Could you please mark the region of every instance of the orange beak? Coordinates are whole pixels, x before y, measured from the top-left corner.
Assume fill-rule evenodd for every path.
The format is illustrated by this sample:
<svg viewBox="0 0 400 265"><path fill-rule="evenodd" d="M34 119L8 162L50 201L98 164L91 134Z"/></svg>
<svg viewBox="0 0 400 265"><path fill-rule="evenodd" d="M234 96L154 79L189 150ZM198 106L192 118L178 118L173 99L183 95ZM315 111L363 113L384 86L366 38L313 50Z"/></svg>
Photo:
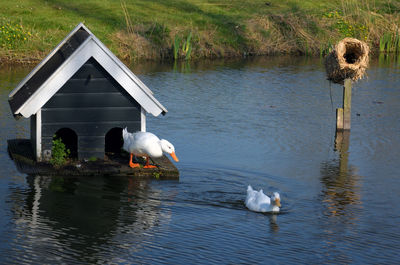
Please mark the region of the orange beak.
<svg viewBox="0 0 400 265"><path fill-rule="evenodd" d="M170 154L173 159L177 162L179 162L179 160L176 155L175 152L173 152Z"/></svg>
<svg viewBox="0 0 400 265"><path fill-rule="evenodd" d="M279 207L281 207L280 199L276 198L275 201L275 205Z"/></svg>

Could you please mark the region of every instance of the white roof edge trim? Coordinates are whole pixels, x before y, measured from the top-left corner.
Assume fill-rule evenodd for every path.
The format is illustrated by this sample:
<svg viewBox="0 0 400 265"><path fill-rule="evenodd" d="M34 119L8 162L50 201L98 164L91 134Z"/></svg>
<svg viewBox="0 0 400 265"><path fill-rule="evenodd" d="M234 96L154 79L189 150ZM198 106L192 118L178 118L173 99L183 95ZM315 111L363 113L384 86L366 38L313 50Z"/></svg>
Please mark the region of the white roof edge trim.
<svg viewBox="0 0 400 265"><path fill-rule="evenodd" d="M131 76L131 77L140 87L145 89L149 93L153 95L153 93L137 76L124 64L120 61L118 57L117 57L100 41L97 37L93 35L94 40L95 40L100 47L101 48L121 67L126 73L127 74Z"/></svg>
<svg viewBox="0 0 400 265"><path fill-rule="evenodd" d="M138 78L107 48L100 41L94 37L93 39L99 49L100 53L96 50L93 50L93 56L120 85L146 110L146 112L150 113L154 116L158 116L161 112L167 113L166 109L153 95L149 88L141 82L137 82ZM116 70L119 69L122 73ZM103 56L104 54L109 56ZM133 89L136 87L138 89ZM128 79L124 78L127 77ZM117 68L115 66L119 67Z"/></svg>
<svg viewBox="0 0 400 265"><path fill-rule="evenodd" d="M155 116L168 111L153 97L152 93L148 93L149 89L145 86L142 88L143 82L135 82L139 79L134 77L133 73L115 56L98 40L91 34L71 55L42 85L14 114L20 114L26 118L34 114L47 103L47 102L80 68L90 57L95 58L100 64L144 109L147 112Z"/></svg>
<svg viewBox="0 0 400 265"><path fill-rule="evenodd" d="M82 27L90 34L93 35L84 25L82 22L81 22L51 51L38 65L36 65L32 71L10 92L9 97L9 98L13 97L28 80L50 59L61 47L66 41Z"/></svg>
<svg viewBox="0 0 400 265"><path fill-rule="evenodd" d="M13 114L21 114L23 117L28 118L32 115L36 113L39 109L45 105L50 98L67 82L72 76L90 57L90 52L88 52L86 57L84 52L81 57L77 57L80 63L81 64L75 64L74 68L69 70L68 74L60 75L59 73L65 70L65 68L71 67L70 61L75 60L76 54L81 53L82 50L90 50L90 45L86 45L92 40L90 35L74 52L67 60L62 63L58 69L37 89L33 95L29 97L29 99ZM46 89L49 85L51 89Z"/></svg>

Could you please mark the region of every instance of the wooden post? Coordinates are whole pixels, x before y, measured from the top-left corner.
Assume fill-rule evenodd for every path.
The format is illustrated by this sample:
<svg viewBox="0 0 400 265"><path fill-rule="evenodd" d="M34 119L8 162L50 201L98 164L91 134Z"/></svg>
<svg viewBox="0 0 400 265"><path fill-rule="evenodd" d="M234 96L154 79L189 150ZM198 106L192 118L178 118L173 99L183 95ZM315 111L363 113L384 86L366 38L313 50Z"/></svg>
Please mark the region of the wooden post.
<svg viewBox="0 0 400 265"><path fill-rule="evenodd" d="M343 98L343 129L346 130L350 130L351 112L351 101L352 87L352 83L351 79L345 79L344 85Z"/></svg>
<svg viewBox="0 0 400 265"><path fill-rule="evenodd" d="M351 101L352 87L352 83L351 79L345 79L344 83L343 92L343 108L338 108L337 111L337 120L336 129L339 130L350 130L351 126Z"/></svg>
<svg viewBox="0 0 400 265"><path fill-rule="evenodd" d="M337 121L336 126L336 130L343 130L343 108L337 108L336 111L336 115Z"/></svg>
<svg viewBox="0 0 400 265"><path fill-rule="evenodd" d="M349 153L348 151L350 143L349 144L350 138L350 131L348 130L340 130L342 131L337 131L335 137L335 150L339 152L339 172L342 174L346 174L348 170L348 163Z"/></svg>

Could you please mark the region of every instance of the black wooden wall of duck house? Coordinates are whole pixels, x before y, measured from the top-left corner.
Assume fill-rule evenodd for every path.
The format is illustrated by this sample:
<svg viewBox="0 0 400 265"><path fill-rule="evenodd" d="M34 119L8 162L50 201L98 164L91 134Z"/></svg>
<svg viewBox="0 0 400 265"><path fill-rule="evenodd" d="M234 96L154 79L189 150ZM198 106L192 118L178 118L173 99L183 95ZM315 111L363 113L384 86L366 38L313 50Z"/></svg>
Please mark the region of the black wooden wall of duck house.
<svg viewBox="0 0 400 265"><path fill-rule="evenodd" d="M122 128L127 126L130 131L140 131L141 127L141 107L113 78L95 59L91 58L80 68L72 78L65 83L62 87L42 108L42 154L45 159L49 154L52 147L52 141L55 134L62 136L63 140L71 151L72 155L81 159L94 157L103 158L107 147L111 151L118 151L122 146Z"/></svg>

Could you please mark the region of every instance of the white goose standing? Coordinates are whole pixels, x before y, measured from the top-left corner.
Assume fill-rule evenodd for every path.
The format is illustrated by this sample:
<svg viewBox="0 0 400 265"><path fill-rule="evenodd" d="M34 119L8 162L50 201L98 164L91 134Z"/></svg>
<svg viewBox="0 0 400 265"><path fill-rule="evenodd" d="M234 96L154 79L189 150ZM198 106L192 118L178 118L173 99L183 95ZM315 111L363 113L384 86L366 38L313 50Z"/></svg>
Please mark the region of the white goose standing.
<svg viewBox="0 0 400 265"><path fill-rule="evenodd" d="M156 166L149 164L149 157L157 158L162 156L164 152L170 154L177 163L179 161L175 154L175 148L171 143L166 140L162 139L160 140L157 136L152 133L148 132L141 132L129 133L126 127L123 131L123 141L124 139L123 149L130 153L130 160L129 164L132 168L141 166L137 163L132 163L133 155L138 156L142 156L146 157L146 163L144 168L155 168Z"/></svg>
<svg viewBox="0 0 400 265"><path fill-rule="evenodd" d="M259 212L272 212L276 213L280 211L281 204L280 201L280 196L278 192L274 192L271 198L264 194L262 189L259 191L253 190L253 188L249 185L247 189L247 196L245 202L246 207L252 211Z"/></svg>

